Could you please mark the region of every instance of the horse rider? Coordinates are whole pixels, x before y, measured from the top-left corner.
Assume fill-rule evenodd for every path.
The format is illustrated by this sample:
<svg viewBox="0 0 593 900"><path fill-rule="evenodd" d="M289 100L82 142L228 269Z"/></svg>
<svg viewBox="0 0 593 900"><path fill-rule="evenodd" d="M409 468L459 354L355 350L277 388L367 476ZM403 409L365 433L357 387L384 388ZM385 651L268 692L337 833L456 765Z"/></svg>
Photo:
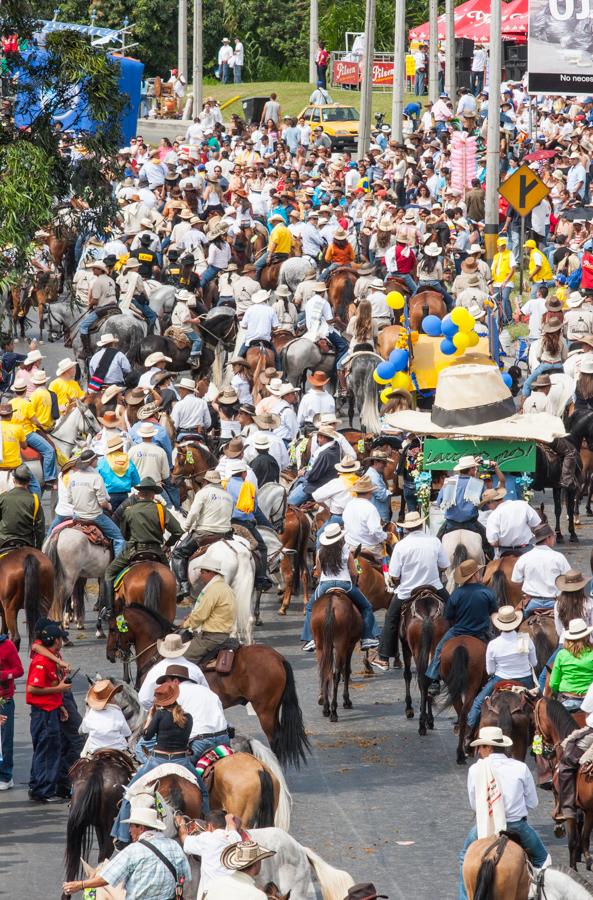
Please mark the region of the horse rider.
<svg viewBox="0 0 593 900"><path fill-rule="evenodd" d="M251 304L244 315L240 327L246 332L241 346L238 355L245 358L247 351L251 345L262 345L272 350L274 354L276 368L281 370L281 359L279 354L275 349L272 342L272 334L274 329L280 328L280 323L275 311L267 302L270 296L271 291L259 289L251 298Z"/></svg>
<svg viewBox="0 0 593 900"><path fill-rule="evenodd" d="M66 358L59 361L56 371L56 377L49 385L49 390L55 394L57 398L60 414L63 414L70 403L74 400L82 400L85 396L85 392L76 379L77 362L69 358Z"/></svg>
<svg viewBox="0 0 593 900"><path fill-rule="evenodd" d="M363 464L368 466L366 473L375 486L371 501L376 508L382 521L386 523L391 520L391 499L392 495L388 488L384 478L384 473L389 457L385 451L376 449L371 451L370 456L363 460Z"/></svg>
<svg viewBox="0 0 593 900"><path fill-rule="evenodd" d="M126 377L132 370L132 366L126 355L118 349L119 337L106 331L97 341L97 348L89 362L89 382L88 386L89 392L97 392L108 385L123 385Z"/></svg>
<svg viewBox="0 0 593 900"><path fill-rule="evenodd" d="M328 426L320 426L317 431L318 451L310 461L308 469L301 469L297 478L288 496L288 505L299 506L310 500L314 492L334 478L336 464L340 462L341 456L341 448L337 440L337 432Z"/></svg>
<svg viewBox="0 0 593 900"><path fill-rule="evenodd" d="M554 815L555 821L563 821L569 819L577 819L578 815L576 797L576 781L580 763L583 756L593 745L593 683L588 689L579 709L586 714L584 726L573 731L562 743L562 753L558 765L558 808Z"/></svg>
<svg viewBox="0 0 593 900"><path fill-rule="evenodd" d="M333 467L337 475L312 493L312 498L315 503L320 503L327 507L330 514L328 519L317 532L317 544L319 545L320 536L328 525L333 524L343 525L343 513L346 506L353 500L352 487L358 480L360 476L361 463L353 457L345 457Z"/></svg>
<svg viewBox="0 0 593 900"><path fill-rule="evenodd" d="M460 867L459 900L467 900L462 871L466 852L472 843L479 838L490 837L503 830L517 833L523 848L536 868L542 868L551 861L548 853L537 832L527 821L529 811L538 807L538 799L532 775L525 763L507 756L505 752L513 743L498 726L488 726L480 729L478 738L471 745L477 747L479 759L468 771L468 791L471 808L476 812L476 823L471 829L459 855Z"/></svg>
<svg viewBox="0 0 593 900"><path fill-rule="evenodd" d="M486 506L490 511L486 524L486 533L488 541L499 557L508 554L516 554L520 555L532 549L533 545L533 531L541 522L540 516L527 502L521 499L505 499L507 493L505 488L498 488L488 492L489 501Z"/></svg>
<svg viewBox="0 0 593 900"><path fill-rule="evenodd" d="M171 325L182 330L186 336L191 342L191 348L189 361L195 364L199 361L203 347L203 341L197 330L200 324L200 317L196 314L196 310L198 303L196 296L190 291L182 289L176 293L176 303L172 311L171 318Z"/></svg>
<svg viewBox="0 0 593 900"><path fill-rule="evenodd" d="M157 679L162 675L164 675L172 660L178 665L187 667L190 678L195 682L207 686L207 682L200 668L186 658L185 654L190 644L189 640L183 643L181 636L175 632L157 640L157 653L161 658L148 670L138 693L138 698L141 705L147 710L152 706ZM138 757L141 762L145 762L145 756Z"/></svg>
<svg viewBox="0 0 593 900"><path fill-rule="evenodd" d="M444 512L444 522L439 531L437 537L442 538L444 534L457 530L468 530L480 534L486 555L491 555L485 529L478 519L478 510L484 489L484 482L478 478L478 460L473 456L462 456L452 471L456 474L452 477L446 479L437 497L437 503ZM494 465L494 472L498 477L501 487L504 487L505 479L498 467Z"/></svg>
<svg viewBox="0 0 593 900"><path fill-rule="evenodd" d="M156 313L151 309L149 295L144 281L138 270L142 265L136 257L130 256L124 265L122 273L117 279L117 285L120 292L119 301L122 312L127 312L132 305L146 320L148 334L153 334L158 317Z"/></svg>
<svg viewBox="0 0 593 900"><path fill-rule="evenodd" d="M258 554L254 556L256 567L255 588L268 591L272 584L267 575L267 547L256 525L272 528L271 524L260 510L257 501L257 488L253 483L247 480L247 467L245 462L239 458L231 461L228 471L230 476L225 488L233 499L234 505L231 522L247 529L257 543Z"/></svg>
<svg viewBox="0 0 593 900"><path fill-rule="evenodd" d="M502 606L491 618L493 626L501 633L488 643L486 650L486 669L489 679L474 700L467 717L467 724L470 735L476 728L480 719L481 709L484 702L494 691L497 684L502 681L510 681L520 684L530 690L537 686L533 674L533 669L537 664L536 648L528 634L520 634L518 630L523 621L522 612L509 605Z"/></svg>
<svg viewBox="0 0 593 900"><path fill-rule="evenodd" d="M79 333L81 339L83 352L88 359L91 355L91 340L89 334L91 327L96 324L99 318L97 310L103 310L109 307L117 306L116 285L109 275L107 268L101 260L94 260L92 266L92 272L95 277L89 290L88 301L88 312L81 321Z"/></svg>
<svg viewBox="0 0 593 900"><path fill-rule="evenodd" d="M221 862L221 851L231 844L242 841L240 821L233 815L220 809L211 811L203 818L207 826L203 832L189 833L188 828L189 822L182 816L175 816L175 823L178 829L179 840L187 856L200 856L200 881L198 887L197 900L203 900L207 895L207 890L214 879L227 876L229 871ZM263 896L258 900L263 900L267 896L261 892Z"/></svg>
<svg viewBox="0 0 593 900"><path fill-rule="evenodd" d="M52 489L56 489L58 474L56 452L54 448L37 430L50 431L54 424L52 416L52 398L50 392L43 387L47 382L47 376L41 370L33 375L32 381L36 388L27 400L25 396L27 385L23 380L17 377L14 382L13 389L16 395L10 402L13 412L12 420L22 426L25 433L27 446L38 452L42 459L44 485Z"/></svg>
<svg viewBox="0 0 593 900"><path fill-rule="evenodd" d="M437 696L440 691L439 675L441 654L445 644L449 639L466 635L475 637L485 642L489 640L491 623L490 616L498 610L498 602L493 592L481 583L482 570L475 561L470 559L463 562L455 569L454 576L457 586L447 602L444 612L444 617L450 623L450 627L436 647L432 660L426 671L426 678L433 682L428 689L431 696Z"/></svg>
<svg viewBox="0 0 593 900"><path fill-rule="evenodd" d="M13 471L15 486L10 490L0 494L0 548L6 545L16 543L40 549L43 543L45 531L44 515L38 496L29 490L31 479L31 472L24 464Z"/></svg>
<svg viewBox="0 0 593 900"><path fill-rule="evenodd" d="M346 544L352 548L359 547L375 558L379 562L383 563L386 555L385 548L385 543L387 539L387 532L383 530L378 512L372 501L374 489L374 484L368 476L364 475L353 484L351 490L355 496L346 506L343 513L343 520Z"/></svg>
<svg viewBox="0 0 593 900"><path fill-rule="evenodd" d="M381 672L388 671L390 658L394 657L394 668L401 668L398 641L402 605L410 598L413 591L420 586L431 586L446 604L450 596L443 586L441 578L442 574L450 565L450 561L439 539L424 531L425 518L418 511L407 513L404 520L400 525L408 534L395 545L390 561L388 572L391 581L397 585L386 614L379 650L375 658L370 663Z"/></svg>
<svg viewBox="0 0 593 900"><path fill-rule="evenodd" d="M187 436L207 433L212 425L210 412L207 402L197 393L196 384L192 378L184 376L174 385L179 397L172 410L170 417L176 431L177 441L182 441Z"/></svg>
<svg viewBox="0 0 593 900"><path fill-rule="evenodd" d="M560 458L562 466L560 475L559 486L568 490L575 489L577 485L576 472L579 453L576 446L568 437L555 437L549 446ZM523 405L522 412L546 412L552 414L557 412L549 395L553 385L549 376L545 373L537 376L535 380L531 382L531 389L536 391L534 401L531 395L525 398ZM543 402L541 398L546 398Z"/></svg>
<svg viewBox="0 0 593 900"><path fill-rule="evenodd" d="M255 263L256 275L257 280L260 281L262 271L267 264L271 265L283 262L290 257L292 250L293 239L284 217L279 213L275 213L269 217L268 221L272 228L269 238L267 250L262 253Z"/></svg>
<svg viewBox="0 0 593 900"><path fill-rule="evenodd" d="M165 673L157 679L157 684L175 683L179 685L180 693L179 702L184 711L192 716L193 722L189 743L191 750L191 758L195 762L208 750L220 745L230 745L229 729L219 697L208 687L191 679L187 667L176 664L168 667Z"/></svg>
<svg viewBox="0 0 593 900"><path fill-rule="evenodd" d="M2 444L2 457L0 463L0 472L13 472L23 464L22 451L26 446L26 438L22 424L12 421L13 409L9 403L1 403L0 408L0 432ZM34 474L31 472L30 489L41 499L41 488Z"/></svg>
<svg viewBox="0 0 593 900"><path fill-rule="evenodd" d="M305 337L315 342L321 338L325 338L334 348L336 355L334 362L334 370L341 359L347 354L349 347L347 342L333 325L335 320L333 312L327 298L327 285L322 281L315 281L313 285L313 294L304 306L305 320L307 330Z"/></svg>
<svg viewBox="0 0 593 900"><path fill-rule="evenodd" d="M536 609L553 609L559 592L556 583L556 579L570 570L571 566L563 554L553 549L556 543L556 534L547 522L534 527L533 536L536 545L518 558L511 575L511 582L522 583L522 592L527 601L523 610L524 618L528 618Z"/></svg>
<svg viewBox="0 0 593 900"><path fill-rule="evenodd" d="M177 579L178 585L178 597L186 597L189 593L189 588L187 571L190 558L200 545L201 539L209 535L218 535L222 538L230 535L232 531L233 499L223 487L220 473L216 470L208 470L203 477L204 485L195 495L186 520L186 532L173 549L171 556L171 567Z"/></svg>
<svg viewBox="0 0 593 900"><path fill-rule="evenodd" d="M165 544L170 546L180 539L183 533L181 526L163 504L155 500L155 495L161 492L161 488L151 477L144 477L136 487L138 498L126 507L120 520L122 540L114 558L105 571L106 605L113 606L113 583L119 573L128 565L136 554L143 551L149 551L157 561L168 567L168 561L163 548ZM164 536L165 530L170 534L166 541Z"/></svg>
<svg viewBox="0 0 593 900"><path fill-rule="evenodd" d="M198 559L200 567L200 579L204 586L198 596L192 610L182 625L193 632L192 640L185 654L188 659L199 666L205 656L227 641L234 627L236 618L236 604L235 595L231 587L225 583L221 562L212 554L207 553Z"/></svg>

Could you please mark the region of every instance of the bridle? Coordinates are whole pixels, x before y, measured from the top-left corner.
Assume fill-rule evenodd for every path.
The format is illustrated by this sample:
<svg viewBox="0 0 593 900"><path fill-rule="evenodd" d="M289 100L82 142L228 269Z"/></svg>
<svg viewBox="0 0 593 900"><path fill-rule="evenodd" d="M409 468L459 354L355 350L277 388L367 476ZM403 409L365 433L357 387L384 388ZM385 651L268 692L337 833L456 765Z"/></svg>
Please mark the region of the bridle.
<svg viewBox="0 0 593 900"><path fill-rule="evenodd" d="M536 729L536 733L540 733L542 740L542 752L541 754L544 759L552 759L556 757L557 748L561 745L562 740L552 744L542 730L539 709L539 702L534 705L534 721Z"/></svg>
<svg viewBox="0 0 593 900"><path fill-rule="evenodd" d="M233 316L226 330L222 335L218 335L211 331L200 321L199 329L206 335L213 339L211 342L206 339L206 343L217 345L220 341L226 346L227 341L230 337L232 331L236 329L236 320Z"/></svg>
<svg viewBox="0 0 593 900"><path fill-rule="evenodd" d="M530 880L535 889L535 894L534 896L535 900L547 900L547 894L545 888L545 877L546 869L535 870L530 865L529 868Z"/></svg>
<svg viewBox="0 0 593 900"><path fill-rule="evenodd" d="M126 647L122 646L121 635L127 633L129 629L123 613L119 615L114 615L110 621L109 628L110 634L115 634L114 649L114 657L121 659L125 666L129 666L132 662L136 662L149 651L157 647L157 640L136 654L132 654L129 643ZM143 674L162 658L156 649L141 665L137 667L136 678L138 684Z"/></svg>

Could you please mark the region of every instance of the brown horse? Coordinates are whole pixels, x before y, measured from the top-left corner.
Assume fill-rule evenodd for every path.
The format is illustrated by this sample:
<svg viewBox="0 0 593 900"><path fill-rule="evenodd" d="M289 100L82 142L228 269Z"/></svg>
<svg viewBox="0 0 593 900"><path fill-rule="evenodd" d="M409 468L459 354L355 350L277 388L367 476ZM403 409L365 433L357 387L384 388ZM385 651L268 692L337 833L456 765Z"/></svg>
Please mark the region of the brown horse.
<svg viewBox="0 0 593 900"><path fill-rule="evenodd" d="M88 858L92 837L91 828L95 830L99 846L98 857L99 861L109 858L113 850L113 843L110 832L113 821L116 816L119 803L123 797L124 785L128 783L134 771L133 765L129 758L119 751L101 750L89 757L77 760L68 772L72 785L72 793L66 830L65 864L67 882L76 879L81 863L81 856Z"/></svg>
<svg viewBox="0 0 593 900"><path fill-rule="evenodd" d="M544 610L540 615L537 610L521 624L519 631L530 635L536 649L537 663L535 670L538 677L558 645L558 635L556 629L553 615L550 615L551 610Z"/></svg>
<svg viewBox="0 0 593 900"><path fill-rule="evenodd" d="M133 604L144 605L148 609L159 614L166 620L173 623L176 613L176 582L175 577L169 568L161 563L154 561L136 562L126 574L115 593L115 608L118 613L122 611L123 607Z"/></svg>
<svg viewBox="0 0 593 900"><path fill-rule="evenodd" d="M529 895L530 881L525 851L505 834L475 840L468 848L463 863L463 879L469 900L480 898L491 900L527 900Z"/></svg>
<svg viewBox="0 0 593 900"><path fill-rule="evenodd" d="M304 727L291 664L279 653L269 646L253 644L241 646L236 652L232 670L228 675L207 669L204 673L211 689L219 696L224 708L251 703L272 749L282 765L291 764L297 767L306 760L309 744ZM124 672L131 662L131 648L135 647L137 668L136 688L140 686L148 671L160 658L156 648L156 641L175 630L162 617L141 606L134 605L125 608L123 623L112 614L109 619L109 630L106 651L107 659L114 663L117 657L124 659Z"/></svg>
<svg viewBox="0 0 593 900"><path fill-rule="evenodd" d="M512 581L511 576L519 555L514 553L489 561L483 573L483 583L492 589L498 600L500 606L505 605L519 606L523 598L522 589L522 583Z"/></svg>
<svg viewBox="0 0 593 900"><path fill-rule="evenodd" d="M311 530L310 520L305 512L295 507L288 506L285 517L283 530L279 537L282 544L283 552L280 568L284 584L281 605L278 611L279 615L286 615L292 595L298 593L300 581L303 588L303 601L305 608L309 599L309 569L307 556L308 546Z"/></svg>
<svg viewBox="0 0 593 900"><path fill-rule="evenodd" d="M506 682L500 682L496 687L492 695L485 700L481 711L480 728L488 726L497 726L501 728L504 734L511 738L513 743L510 753L511 757L520 761L524 761L533 739L533 700L526 695L524 691L518 692L505 688Z"/></svg>
<svg viewBox="0 0 593 900"><path fill-rule="evenodd" d="M380 331L375 341L377 352L386 360L392 352L401 332L401 325L387 325Z"/></svg>
<svg viewBox="0 0 593 900"><path fill-rule="evenodd" d="M457 728L459 740L456 755L458 765L464 765L466 761L464 746L467 718L469 710L484 681L485 675L485 655L486 645L480 639L470 636L461 636L448 639L443 648L440 664L441 675L447 687L447 695L444 705L444 709L453 706L458 715Z"/></svg>
<svg viewBox="0 0 593 900"><path fill-rule="evenodd" d="M44 553L31 547L24 547L0 552L0 607L2 623L2 633L7 634L19 649L21 638L18 628L17 619L19 611L24 608L26 619L29 643L32 643L35 623L42 615L47 615L54 599L54 571L50 561Z"/></svg>
<svg viewBox="0 0 593 900"><path fill-rule="evenodd" d="M414 658L420 695L419 735L423 736L427 734L427 727L432 730L435 726L432 711L432 699L428 694L428 681L426 677L426 671L438 643L447 630L448 624L442 615L444 604L440 597L429 587L420 586L413 591L409 601L405 601L402 610L400 626L400 635L404 665L405 695L405 713L407 718L413 718L414 714L410 690L412 678L411 669L411 659Z"/></svg>
<svg viewBox="0 0 593 900"><path fill-rule="evenodd" d="M261 271L260 279L261 288L267 290L273 290L278 286L280 270L283 262L277 262L275 263L269 263L265 265Z"/></svg>
<svg viewBox="0 0 593 900"><path fill-rule="evenodd" d="M430 290L423 290L414 295L409 301L409 315L410 329L420 331L422 320L428 315L436 315L440 320L447 314L447 309L443 297L438 291Z"/></svg>
<svg viewBox="0 0 593 900"><path fill-rule="evenodd" d="M359 568L358 586L364 595L369 601L373 607L374 611L384 609L388 609L393 595L387 590L383 573L378 564L359 552L354 556Z"/></svg>
<svg viewBox="0 0 593 900"><path fill-rule="evenodd" d="M206 443L198 440L188 441L184 440L176 445L177 454L171 474L171 478L174 484L196 492L202 485L205 472L216 467L218 460Z"/></svg>
<svg viewBox="0 0 593 900"><path fill-rule="evenodd" d="M211 808L223 810L238 817L245 828L272 827L276 824L275 815L280 799L280 784L277 778L264 764L249 753L237 752L232 755L220 759L214 764L212 781L208 789Z"/></svg>
<svg viewBox="0 0 593 900"><path fill-rule="evenodd" d="M319 705L323 705L323 715L329 718L331 722L337 722L337 698L340 679L344 680L343 699L343 707L351 710L352 704L349 693L349 686L351 674L351 659L355 644L362 636L362 618L359 611L345 592L334 588L315 601L311 617L311 627L315 641L320 682L320 694Z"/></svg>
<svg viewBox="0 0 593 900"><path fill-rule="evenodd" d="M328 293L328 300L334 314L334 317L346 322L348 305L354 300L354 286L359 277L358 273L355 269L348 267L341 267L332 271L329 276L327 281Z"/></svg>

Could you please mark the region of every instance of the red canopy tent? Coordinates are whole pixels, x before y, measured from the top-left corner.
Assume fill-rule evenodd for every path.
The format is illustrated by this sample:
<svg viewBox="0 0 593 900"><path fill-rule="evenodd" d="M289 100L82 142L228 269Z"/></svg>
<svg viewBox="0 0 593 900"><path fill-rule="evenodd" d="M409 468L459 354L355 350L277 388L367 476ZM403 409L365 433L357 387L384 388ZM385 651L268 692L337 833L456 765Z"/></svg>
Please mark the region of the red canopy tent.
<svg viewBox="0 0 593 900"><path fill-rule="evenodd" d="M455 26L455 37L467 37L465 31L477 25L485 16L490 17L491 0L468 0L456 8L454 12ZM410 40L429 40L429 22L410 30L409 35ZM446 27L445 14L437 18L438 40L444 40L446 35Z"/></svg>
<svg viewBox="0 0 593 900"><path fill-rule="evenodd" d="M518 35L527 36L528 28L528 0L511 0L503 14L501 28L503 39L507 39L507 35L513 37Z"/></svg>

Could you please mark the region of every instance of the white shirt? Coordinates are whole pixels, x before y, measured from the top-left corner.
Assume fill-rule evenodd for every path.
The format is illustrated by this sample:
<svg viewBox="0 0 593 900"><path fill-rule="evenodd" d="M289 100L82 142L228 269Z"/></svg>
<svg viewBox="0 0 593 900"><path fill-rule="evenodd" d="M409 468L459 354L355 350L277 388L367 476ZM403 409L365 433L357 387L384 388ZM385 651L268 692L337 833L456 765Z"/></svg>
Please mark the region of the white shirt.
<svg viewBox="0 0 593 900"><path fill-rule="evenodd" d="M88 707L79 729L89 736L85 749L89 753L102 749L128 750L127 738L131 735L131 731L120 707L111 703L101 710L95 710Z"/></svg>
<svg viewBox="0 0 593 900"><path fill-rule="evenodd" d="M230 384L237 394L241 404L252 403L252 389L249 383L244 376L238 373L232 377Z"/></svg>
<svg viewBox="0 0 593 900"><path fill-rule="evenodd" d="M529 337L534 340L538 339L541 333L542 321L543 316L546 310L545 302L545 298L532 298L525 303L521 308L521 313L529 316Z"/></svg>
<svg viewBox="0 0 593 900"><path fill-rule="evenodd" d="M139 379L138 387L144 388L148 388L152 387L152 379L155 375L161 371L158 367L152 367L142 374Z"/></svg>
<svg viewBox="0 0 593 900"><path fill-rule="evenodd" d="M228 728L222 704L219 698L210 688L200 684L189 682L180 682L179 687L179 703L183 710L192 716L193 721L190 739L202 734L214 734Z"/></svg>
<svg viewBox="0 0 593 900"><path fill-rule="evenodd" d="M250 433L245 442L245 448L243 457L246 462L250 462L257 456L257 451L254 446L254 442L257 437L265 436L269 437L271 441L271 445L268 451L278 464L281 470L288 468L290 464L290 460L287 448L282 438L273 432L264 431L257 429Z"/></svg>
<svg viewBox="0 0 593 900"><path fill-rule="evenodd" d="M297 420L300 427L307 421L313 421L313 417L317 414L322 413L335 413L335 398L324 389L312 389L304 395L299 404L297 415Z"/></svg>
<svg viewBox="0 0 593 900"><path fill-rule="evenodd" d="M312 496L315 502L327 505L332 515L342 515L345 508L354 498L350 489L350 484L346 483L340 476L331 480L324 485L312 492Z"/></svg>
<svg viewBox="0 0 593 900"><path fill-rule="evenodd" d="M450 564L450 560L439 539L428 534L418 531L413 531L395 545L389 564L389 576L400 581L397 591L397 596L401 599L409 598L413 590L421 585L430 585L438 590L443 587L439 571L448 568Z"/></svg>
<svg viewBox="0 0 593 900"><path fill-rule="evenodd" d="M284 405L278 410L281 420L280 424L273 432L283 440L292 441L296 436L298 432L298 424L295 410L288 402L282 401Z"/></svg>
<svg viewBox="0 0 593 900"><path fill-rule="evenodd" d="M513 569L511 580L518 583L523 582L522 589L525 596L552 599L559 595L555 582L558 576L566 573L571 567L563 554L544 544L538 544L534 548L520 556Z"/></svg>
<svg viewBox="0 0 593 900"><path fill-rule="evenodd" d="M230 45L225 43L220 47L218 55L218 64L228 63L228 62L233 55L233 50Z"/></svg>
<svg viewBox="0 0 593 900"><path fill-rule="evenodd" d="M241 327L246 331L244 342L248 344L253 341L260 340L271 340L272 329L278 327L280 323L274 310L263 302L262 304L255 304L249 307L242 320Z"/></svg>
<svg viewBox="0 0 593 900"><path fill-rule="evenodd" d="M150 709L153 703L157 679L166 673L167 668L172 665L179 665L187 668L190 678L196 683L205 687L209 686L200 668L183 656L172 658L163 658L152 667L148 672L143 683L140 688L138 696L141 704L146 710Z"/></svg>
<svg viewBox="0 0 593 900"><path fill-rule="evenodd" d="M529 504L522 500L508 500L501 503L491 512L486 527L486 533L489 543L503 547L521 547L530 543L533 538L532 529L541 523L540 516Z"/></svg>
<svg viewBox="0 0 593 900"><path fill-rule="evenodd" d="M493 752L487 757L488 763L499 784L503 797L505 814L507 822L515 822L527 816L529 810L537 808L538 800L535 786L532 775L525 763L508 757L502 753ZM475 764L468 770L468 792L471 808L475 811L476 807L475 790Z"/></svg>
<svg viewBox="0 0 593 900"><path fill-rule="evenodd" d="M489 675L495 675L504 679L514 679L527 677L532 674L531 667L535 667L537 660L534 644L528 635L513 631L511 632L502 632L499 636L488 643L486 651L486 670Z"/></svg>
<svg viewBox="0 0 593 900"><path fill-rule="evenodd" d="M472 60L472 66L471 70L474 72L483 72L486 67L488 57L486 49L480 48L475 50Z"/></svg>
<svg viewBox="0 0 593 900"><path fill-rule="evenodd" d="M225 241L220 247L214 242L210 244L207 261L209 265L216 267L218 269L226 269L231 257L231 250L229 244Z"/></svg>
<svg viewBox="0 0 593 900"><path fill-rule="evenodd" d="M200 856L201 860L201 875L197 893L197 900L201 899L212 881L217 878L228 876L229 870L223 866L220 860L222 851L228 846L241 840L241 836L237 830L218 829L211 832L206 831L198 834L188 835L183 844L184 852L188 855Z"/></svg>
<svg viewBox="0 0 593 900"><path fill-rule="evenodd" d="M188 394L183 399L176 402L171 413L171 419L177 431L190 431L194 428L200 427L205 430L211 428L211 417L206 401L196 395Z"/></svg>
<svg viewBox="0 0 593 900"><path fill-rule="evenodd" d="M589 727L593 727L593 685L591 685L587 691L585 695L584 699L581 704L581 710L588 714L585 721Z"/></svg>
<svg viewBox="0 0 593 900"><path fill-rule="evenodd" d="M240 41L236 41L234 51L235 65L239 66L243 66L244 62L244 46Z"/></svg>
<svg viewBox="0 0 593 900"><path fill-rule="evenodd" d="M353 547L360 545L371 548L376 547L384 542L386 538L386 534L382 528L379 514L375 506L367 499L356 497L349 502L344 511L343 516L346 543Z"/></svg>
<svg viewBox="0 0 593 900"><path fill-rule="evenodd" d="M236 871L229 875L217 878L211 882L208 889L207 900L267 900L267 895L256 887L252 878L241 871Z"/></svg>

